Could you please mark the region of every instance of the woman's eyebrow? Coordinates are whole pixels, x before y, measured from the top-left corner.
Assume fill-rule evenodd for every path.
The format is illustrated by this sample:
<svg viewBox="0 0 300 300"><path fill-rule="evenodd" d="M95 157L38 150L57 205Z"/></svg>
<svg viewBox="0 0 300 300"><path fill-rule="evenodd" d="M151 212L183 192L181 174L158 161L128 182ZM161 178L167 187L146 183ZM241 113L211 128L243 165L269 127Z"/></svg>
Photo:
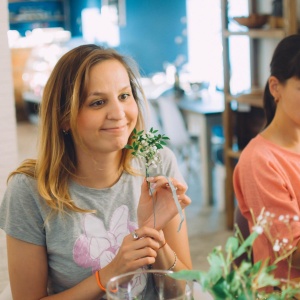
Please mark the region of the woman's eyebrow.
<svg viewBox="0 0 300 300"><path fill-rule="evenodd" d="M89 96L87 97L92 96L101 96L106 94L103 92L97 91L93 91L87 95ZM131 86L130 84L128 85L127 85L119 89L119 92L121 92L132 87Z"/></svg>

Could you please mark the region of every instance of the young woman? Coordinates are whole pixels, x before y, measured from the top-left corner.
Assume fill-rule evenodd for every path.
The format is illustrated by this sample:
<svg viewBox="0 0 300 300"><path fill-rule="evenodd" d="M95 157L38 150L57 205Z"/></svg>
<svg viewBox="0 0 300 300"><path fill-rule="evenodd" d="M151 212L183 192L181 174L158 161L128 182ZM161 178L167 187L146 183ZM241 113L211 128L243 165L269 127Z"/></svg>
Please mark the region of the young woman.
<svg viewBox="0 0 300 300"><path fill-rule="evenodd" d="M264 207L267 212L276 215L270 227L272 236L280 242L284 241L297 248L292 257L292 268L290 272L287 259L279 262L274 274L279 278L288 278L290 273L291 278L300 277L300 223L299 219L300 213L300 93L300 35L292 35L283 39L278 45L274 52L270 67L271 73L266 86L264 96L264 105L267 121L266 128L251 141L243 151L234 172L234 187L239 206L243 215L247 218L250 230L254 224L251 214L251 209L256 219ZM270 258L273 263L275 255L272 243L263 233L258 238L254 246L254 261ZM287 222L283 222L284 217Z"/></svg>
<svg viewBox="0 0 300 300"><path fill-rule="evenodd" d="M144 161L134 158L129 150L124 149L125 144L132 143L132 133L134 128L139 131L145 128L143 114L145 106L143 92L138 82L137 72L128 59L112 50L93 45L82 45L68 52L58 61L45 87L40 109L38 158L26 161L10 175L7 189L0 210L0 226L7 234L8 265L13 299L98 299L105 295L105 285L111 277L151 265L155 269L191 269L186 222L177 233L180 219L167 178L161 175L144 179ZM162 164L158 174L170 176L175 187L181 207L189 206L190 200L185 193L187 188L179 172L174 155L167 147L160 151ZM148 187L149 181L154 190L156 203L154 216L151 196ZM146 279L136 280L136 288L142 289L146 284ZM153 218L157 223L154 228Z"/></svg>

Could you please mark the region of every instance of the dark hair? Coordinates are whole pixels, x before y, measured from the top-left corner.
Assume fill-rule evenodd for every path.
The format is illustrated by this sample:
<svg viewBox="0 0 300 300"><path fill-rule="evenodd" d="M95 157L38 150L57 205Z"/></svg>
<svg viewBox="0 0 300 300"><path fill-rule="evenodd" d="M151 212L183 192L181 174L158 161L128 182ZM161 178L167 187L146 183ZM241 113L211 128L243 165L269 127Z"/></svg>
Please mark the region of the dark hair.
<svg viewBox="0 0 300 300"><path fill-rule="evenodd" d="M277 78L282 85L289 79L293 77L300 78L300 34L294 34L286 37L280 41L275 50L270 64L270 76L273 76ZM274 117L276 109L276 105L274 97L271 95L268 82L266 83L264 94L264 108L266 116L267 121L266 126L270 124Z"/></svg>

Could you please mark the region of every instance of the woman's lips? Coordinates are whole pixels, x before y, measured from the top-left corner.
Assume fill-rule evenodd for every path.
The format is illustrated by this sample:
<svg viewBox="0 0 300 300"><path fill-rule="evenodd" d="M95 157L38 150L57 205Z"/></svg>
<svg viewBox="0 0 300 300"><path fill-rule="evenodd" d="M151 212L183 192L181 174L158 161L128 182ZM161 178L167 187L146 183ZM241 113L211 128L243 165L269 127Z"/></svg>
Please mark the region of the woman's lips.
<svg viewBox="0 0 300 300"><path fill-rule="evenodd" d="M122 125L124 126L118 126L114 127L104 128L100 129L103 131L110 132L122 132L126 129L127 125Z"/></svg>

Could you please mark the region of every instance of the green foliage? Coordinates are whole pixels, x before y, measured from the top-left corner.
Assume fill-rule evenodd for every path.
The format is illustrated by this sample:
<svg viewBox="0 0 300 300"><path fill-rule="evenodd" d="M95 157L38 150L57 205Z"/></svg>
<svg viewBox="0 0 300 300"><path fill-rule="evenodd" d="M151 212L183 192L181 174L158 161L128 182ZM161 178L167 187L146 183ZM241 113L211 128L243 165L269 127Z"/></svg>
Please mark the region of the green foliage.
<svg viewBox="0 0 300 300"><path fill-rule="evenodd" d="M215 247L208 256L208 260L210 267L207 272L192 270L183 270L170 275L171 276L179 279L192 280L199 282L204 291L208 291L213 296L215 300L230 300L234 299L241 300L254 300L258 299L275 300L281 300L292 299L299 291L299 286L289 282L283 283L274 277L273 272L277 265L269 265L269 261L252 263L251 256L253 243L259 234L254 232L245 240L238 238L242 235L237 228L237 234L228 238L224 251L220 247ZM283 291L280 293L267 293L263 288L270 287L280 286ZM238 265L234 261L242 255L246 255L246 258Z"/></svg>
<svg viewBox="0 0 300 300"><path fill-rule="evenodd" d="M150 166L157 167L161 162L160 158L158 154L158 150L163 149L163 147L167 145L166 141L170 139L163 134L159 134L157 130L151 128L148 132L144 132L144 130L137 132L136 128L133 130L132 143L125 146L126 149L132 150L132 155L143 158L145 160L146 172Z"/></svg>

